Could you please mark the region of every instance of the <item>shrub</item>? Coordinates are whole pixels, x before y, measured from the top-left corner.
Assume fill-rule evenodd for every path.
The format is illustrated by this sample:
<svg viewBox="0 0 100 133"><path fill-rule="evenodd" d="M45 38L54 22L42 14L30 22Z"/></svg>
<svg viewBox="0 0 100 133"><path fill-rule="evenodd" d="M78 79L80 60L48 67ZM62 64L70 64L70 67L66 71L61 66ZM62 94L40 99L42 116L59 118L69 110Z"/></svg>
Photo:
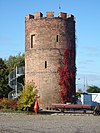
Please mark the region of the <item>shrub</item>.
<svg viewBox="0 0 100 133"><path fill-rule="evenodd" d="M17 104L17 100L9 99L9 108L13 110L17 110L18 109Z"/></svg>
<svg viewBox="0 0 100 133"><path fill-rule="evenodd" d="M1 101L1 108L4 109L8 109L9 107L9 103L7 98L3 98Z"/></svg>
<svg viewBox="0 0 100 133"><path fill-rule="evenodd" d="M31 110L32 104L33 106L36 100L38 91L37 90L34 82L31 83L26 85L20 93L20 95L18 99L18 105L19 109L23 110L27 110L27 112L30 108Z"/></svg>
<svg viewBox="0 0 100 133"><path fill-rule="evenodd" d="M17 101L12 99L2 98L4 99L0 99L0 109L9 109L16 110L17 108Z"/></svg>
<svg viewBox="0 0 100 133"><path fill-rule="evenodd" d="M0 99L0 109L2 109L2 105L1 102L2 104L2 99Z"/></svg>

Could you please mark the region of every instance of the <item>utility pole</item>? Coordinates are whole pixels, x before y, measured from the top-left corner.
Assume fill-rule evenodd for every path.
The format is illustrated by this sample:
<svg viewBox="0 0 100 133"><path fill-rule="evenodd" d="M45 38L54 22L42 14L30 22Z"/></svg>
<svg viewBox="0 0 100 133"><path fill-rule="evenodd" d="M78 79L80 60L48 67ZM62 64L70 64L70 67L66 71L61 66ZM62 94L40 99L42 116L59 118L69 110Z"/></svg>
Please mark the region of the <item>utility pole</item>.
<svg viewBox="0 0 100 133"><path fill-rule="evenodd" d="M87 92L88 87L88 83L86 78L84 76L84 92Z"/></svg>

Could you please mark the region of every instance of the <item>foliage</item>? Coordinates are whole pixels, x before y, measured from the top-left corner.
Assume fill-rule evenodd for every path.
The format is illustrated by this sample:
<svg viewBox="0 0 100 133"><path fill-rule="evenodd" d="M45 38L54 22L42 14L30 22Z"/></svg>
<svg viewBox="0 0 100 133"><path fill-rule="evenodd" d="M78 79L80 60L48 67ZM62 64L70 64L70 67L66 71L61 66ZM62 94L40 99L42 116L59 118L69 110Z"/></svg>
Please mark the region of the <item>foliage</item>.
<svg viewBox="0 0 100 133"><path fill-rule="evenodd" d="M76 98L81 97L81 94L83 94L83 91L81 89L78 89L77 93L76 91Z"/></svg>
<svg viewBox="0 0 100 133"><path fill-rule="evenodd" d="M8 76L9 72L7 67L2 58L0 58L0 97L2 98L3 97L7 97L9 92L11 91L11 89L8 85Z"/></svg>
<svg viewBox="0 0 100 133"><path fill-rule="evenodd" d="M8 93L12 90L8 85L8 76L10 72L16 68L16 66L24 66L25 65L25 61L24 56L26 55L22 54L23 55L19 54L15 56L11 56L6 60L7 59L3 60L4 59L0 58L0 98L4 97L8 97ZM18 78L18 82L23 83L24 83L24 76L20 76L22 77Z"/></svg>
<svg viewBox="0 0 100 133"><path fill-rule="evenodd" d="M36 100L37 96L37 94L38 92L36 88L35 83L32 82L32 83L26 85L22 91L20 93L20 97L18 98L19 104L18 102L19 109L26 110L30 109L32 106L32 104L33 106Z"/></svg>
<svg viewBox="0 0 100 133"><path fill-rule="evenodd" d="M75 100L75 95L74 97L75 93L75 77L76 69L74 65L73 66L73 61L75 57L74 58L75 54L74 56L74 51L70 51L72 50L69 48L67 48L64 54L63 66L62 64L62 66L58 68L58 70L60 77L59 81L59 85L61 85L61 89L62 87L60 94L62 101L62 103L70 102L74 102Z"/></svg>
<svg viewBox="0 0 100 133"><path fill-rule="evenodd" d="M22 56L20 52L19 54L15 56L11 56L7 59L9 60L5 60L5 64L7 65L9 72L13 71L16 67L16 66L20 67L18 66L25 66L25 55L23 53Z"/></svg>
<svg viewBox="0 0 100 133"><path fill-rule="evenodd" d="M9 99L9 108L13 110L17 110L18 109L17 104L17 100Z"/></svg>
<svg viewBox="0 0 100 133"><path fill-rule="evenodd" d="M9 109L16 110L17 108L17 101L12 99L2 98L4 99L0 99L0 109Z"/></svg>
<svg viewBox="0 0 100 133"><path fill-rule="evenodd" d="M2 108L1 101L2 103L2 99L0 99L0 109Z"/></svg>
<svg viewBox="0 0 100 133"><path fill-rule="evenodd" d="M88 93L100 93L100 88L96 86L89 86L89 88L87 90Z"/></svg>
<svg viewBox="0 0 100 133"><path fill-rule="evenodd" d="M81 94L83 93L77 92L76 93L76 98L81 97Z"/></svg>

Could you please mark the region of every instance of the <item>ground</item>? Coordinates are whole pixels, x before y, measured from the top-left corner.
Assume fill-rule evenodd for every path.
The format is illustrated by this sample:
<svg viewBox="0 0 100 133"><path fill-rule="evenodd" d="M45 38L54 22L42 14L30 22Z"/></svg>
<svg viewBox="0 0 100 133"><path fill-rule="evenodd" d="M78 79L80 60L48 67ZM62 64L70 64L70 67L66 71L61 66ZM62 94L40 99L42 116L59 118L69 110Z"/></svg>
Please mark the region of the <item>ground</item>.
<svg viewBox="0 0 100 133"><path fill-rule="evenodd" d="M74 114L76 115L68 114L64 114L60 113L56 114L57 113L50 115L52 114L41 114L35 115L37 114L32 114L14 113L0 113L0 133L100 133L100 116L94 116L91 114Z"/></svg>

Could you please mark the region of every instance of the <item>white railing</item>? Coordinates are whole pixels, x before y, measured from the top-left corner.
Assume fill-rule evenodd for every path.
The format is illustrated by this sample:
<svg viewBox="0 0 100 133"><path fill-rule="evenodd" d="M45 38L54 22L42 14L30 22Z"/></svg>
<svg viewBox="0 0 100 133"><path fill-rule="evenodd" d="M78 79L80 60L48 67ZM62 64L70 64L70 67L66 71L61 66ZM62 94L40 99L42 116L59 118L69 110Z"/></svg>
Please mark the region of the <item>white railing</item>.
<svg viewBox="0 0 100 133"><path fill-rule="evenodd" d="M8 77L8 84L13 90L8 94L8 98L10 98L14 99L18 97L20 92L23 88L23 85L16 80L20 77L20 76L25 75L25 67L16 67L16 69L11 72Z"/></svg>

